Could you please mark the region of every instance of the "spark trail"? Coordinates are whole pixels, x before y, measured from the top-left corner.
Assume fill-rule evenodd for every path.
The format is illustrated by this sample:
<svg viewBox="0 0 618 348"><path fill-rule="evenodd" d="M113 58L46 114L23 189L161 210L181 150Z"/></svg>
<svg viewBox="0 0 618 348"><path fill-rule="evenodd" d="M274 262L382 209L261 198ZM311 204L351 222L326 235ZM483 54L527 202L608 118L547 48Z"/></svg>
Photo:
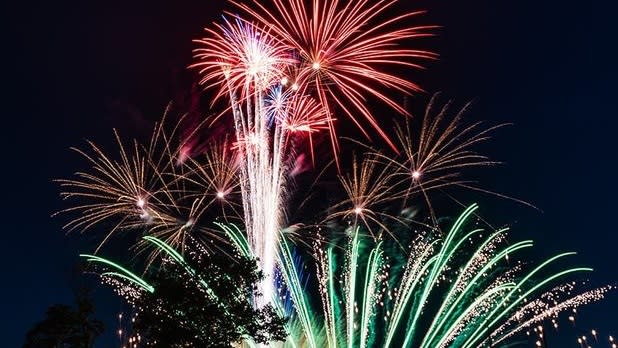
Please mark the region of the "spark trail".
<svg viewBox="0 0 618 348"><path fill-rule="evenodd" d="M393 74L384 72L384 68L392 65L409 68L419 68L409 60L435 58L433 54L418 50L395 48L402 41L427 36L428 27L402 27L392 26L419 13L411 13L393 18L380 19L379 15L387 10L393 3L360 1L355 5L343 5L337 0L326 3L314 0L310 12L301 1L283 2L274 0L275 11L269 13L262 3L254 2L253 6L233 2L247 17L229 14L233 18L206 30L207 36L196 43L194 68L198 69L202 77L201 83L215 91L214 101L227 98L226 113L231 111L236 139L235 149L239 152L241 165L239 172L243 211L249 243L267 276L260 286L267 302L274 294L274 279L279 231L285 223L285 198L292 167L299 150L292 139L306 138L314 161L313 133L323 129L330 134L333 151L337 153L338 145L334 124L336 112L341 111L352 118L364 134L369 134L353 116L353 110L359 111L375 130L392 145L363 101L364 97L358 90L377 98L400 112L406 112L379 89L390 89L407 93L420 90L417 85ZM296 27L292 18L297 19L302 27Z"/></svg>

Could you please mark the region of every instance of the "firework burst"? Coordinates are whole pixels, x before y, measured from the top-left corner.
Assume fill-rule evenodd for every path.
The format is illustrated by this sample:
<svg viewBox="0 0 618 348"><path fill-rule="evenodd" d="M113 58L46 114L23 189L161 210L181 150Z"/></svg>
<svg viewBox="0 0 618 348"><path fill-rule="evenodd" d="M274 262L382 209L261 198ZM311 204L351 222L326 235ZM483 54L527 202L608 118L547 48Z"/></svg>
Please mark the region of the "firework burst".
<svg viewBox="0 0 618 348"><path fill-rule="evenodd" d="M80 203L59 213L77 213L76 217L64 226L69 231L78 230L83 232L93 228L107 227L107 233L98 246L97 251L116 233L137 232L159 238L173 246L182 249L188 235L212 241L223 241L220 236L201 224L203 216L222 215L233 219L238 217L235 203L232 198L238 190L235 155L224 144L212 145L204 154L205 164L197 165L195 159L187 159L190 136L182 139L178 126L183 123L183 116L169 133L164 130L170 109L168 108L161 123L156 125L149 143L145 147L135 140L127 146L115 132L120 160L109 155L93 142L88 142L90 151L73 148L93 166L89 171L77 172L74 179L57 180L63 189L61 196L65 199L78 199ZM145 245L138 241L138 248ZM151 261L157 255L151 254Z"/></svg>
<svg viewBox="0 0 618 348"><path fill-rule="evenodd" d="M200 47L195 49L194 54L197 62L190 67L198 69L202 77L201 83L209 87L216 87L218 92L213 101L231 93L235 95L240 94L240 100L248 96L244 93L258 93L267 89L282 78L286 66L295 62L287 52L289 50L274 36L267 30L237 17L233 22L225 19L223 24L214 23L215 29L206 29L208 36L200 40L194 40Z"/></svg>
<svg viewBox="0 0 618 348"><path fill-rule="evenodd" d="M195 62L192 67L197 68L202 76L201 84L216 89L215 101L227 95L236 133L236 148L241 155L240 178L244 217L251 246L269 276L265 281L263 292L269 292L274 271L279 228L285 223L285 189L299 146L294 141L301 134L306 135L314 162L313 133L324 128L330 135L333 149L337 152L338 144L334 126L334 104L351 118L367 134L354 114L359 113L390 145L394 145L367 108L365 101L367 95L377 98L404 114L404 109L376 87L391 89L407 93L420 90L417 85L387 71L389 67L419 68L413 60L436 57L430 53L396 46L406 40L427 36L430 27L411 27L403 25L404 20L419 13L411 13L381 21L380 17L395 3L380 1L373 3L365 0L344 4L336 0L324 5L317 0L308 8L302 0L286 3L274 0L274 12L255 0L253 7L237 2L232 2L247 15L248 19L232 14L233 21L225 20L223 24L215 24L213 29L206 29L208 37L196 41ZM338 157L334 157L339 168Z"/></svg>
<svg viewBox="0 0 618 348"><path fill-rule="evenodd" d="M614 287L608 286L578 293L572 283L555 286L561 279L568 279L571 275L592 270L584 267L556 268L557 262L575 253L562 253L536 265L529 265L514 261L513 256L533 246L532 241L506 242L507 229L486 231L469 221L477 208L474 204L463 212L446 233L438 232L438 228L415 234L406 252L386 239L378 240L365 236L363 226L351 226L344 248L332 243L316 247L315 256L321 306L312 306L298 275L303 270L294 259L289 244L284 244L281 256L283 260L285 282L295 307L291 318L303 329L292 333L286 343L290 346L323 347L460 347L499 346L523 331L562 312L603 298Z"/></svg>
<svg viewBox="0 0 618 348"><path fill-rule="evenodd" d="M293 76L285 76L286 82L291 81L291 85L303 91L313 91L330 113L336 104L345 114L349 116L364 134L369 135L356 115L361 115L391 146L395 146L367 106L366 95L375 97L401 113L408 114L399 104L380 90L377 86L407 93L421 90L418 85L388 71L388 67L422 68L417 61L437 58L435 54L425 51L405 48L400 45L406 41L430 36L434 26L409 26L405 23L412 17L420 15L422 11L408 13L390 18L383 16L397 1L375 1L363 0L352 2L315 0L308 3L302 0L283 1L272 0L273 9L255 0L252 6L236 1L231 1L240 9L263 24L271 26L272 30L299 58L299 66L295 68ZM332 120L329 124L333 149L339 148Z"/></svg>
<svg viewBox="0 0 618 348"><path fill-rule="evenodd" d="M513 258L534 245L530 239L514 243L506 243L507 229L486 231L470 220L478 206L473 205L464 211L445 233L436 233L439 228L417 233L405 251L388 237L380 240L367 236L362 226L352 226L343 243L317 244L313 258L316 262L316 280L318 291L319 305L310 301L316 293L306 288L308 278L300 256L288 242L281 243L279 252L282 282L280 292L283 296L272 299L279 314L290 318L286 326L289 335L284 343L272 343L272 347L458 347L501 346L523 331L536 327L541 322L555 318L558 314L601 299L614 287L608 286L578 293L574 282L555 285L575 274L592 271L584 267L561 268L557 262L575 253L561 253L537 264L518 262ZM148 282L120 265L96 256L83 255L91 262L105 265L109 270L101 275L125 296L136 297L157 291ZM233 241L239 255L250 258L252 254L247 240L234 225L220 225L223 233ZM181 254L164 242L153 237L145 237L147 243L153 243L173 262L188 268ZM253 342L245 341L245 346L254 347ZM202 284L209 297L208 284Z"/></svg>
<svg viewBox="0 0 618 348"><path fill-rule="evenodd" d="M194 65L201 75L201 84L214 91L213 104L224 99L228 106L213 119L230 115L234 131L221 142L211 141L204 156L195 152L187 137L179 136L180 121L169 135L163 131L163 122L157 126L150 142L145 147L134 141L128 146L116 135L120 156L118 161L91 142L89 151L76 150L92 164L92 171L77 173L75 179L59 181L66 191L61 196L85 201L65 211L81 214L65 227L83 230L106 224L111 226L101 245L117 232L138 230L145 235L140 245L156 246L148 261L162 253L183 266L184 243L194 236L210 248L226 243L219 251L230 252L230 243L245 257L257 258L266 278L256 287L264 296L253 300L256 308L272 303L282 316L289 316L287 347L472 347L500 344L523 330L562 311L602 298L610 286L571 296L573 288L555 285L556 281L589 268L551 269L557 261L573 253L560 254L534 267L510 261L509 256L532 246L532 241L506 243L506 230L485 231L469 222L477 206L468 207L447 232L440 229L429 194L454 185L488 193L461 176L464 169L496 164L472 148L488 139L489 133L503 125L487 128L480 123L465 124L461 121L467 106L451 118L449 102L440 109L432 99L418 128L412 127L409 118L390 137L367 105L376 100L405 115L409 114L387 91L405 95L422 90L396 71L421 68L420 62L436 58L434 53L402 47L403 43L431 35L432 26L411 26L407 24L419 11L388 18L396 0L289 0L272 0L268 6L256 0L250 5L231 0L248 20L233 14L206 31L207 37L196 41ZM371 150L353 162L352 172L338 176L346 198L330 208L318 230L344 234L317 245L314 255L317 292L304 288L312 283L302 269L304 250L293 248L285 231L306 244L301 223L286 229L288 191L305 141L315 163L314 134L320 132L328 133L340 174L339 141L334 124L344 114L368 137L370 126L397 153L393 155ZM154 291L153 285L118 265L94 255L86 255L89 262L102 263L114 270L103 275L117 282L133 296ZM418 194L429 207L431 220L423 231L413 230L411 217L393 208L393 204L403 207ZM215 210L217 230L202 227ZM231 222L241 220L244 230Z"/></svg>
<svg viewBox="0 0 618 348"><path fill-rule="evenodd" d="M189 168L187 175L181 178L194 184L193 192L188 192L187 197L197 197L201 198L204 196L210 197L208 205L217 203L222 207L221 214L225 216L230 209L233 212L235 217L243 215L239 210L238 198L240 191L238 173L239 160L238 155L234 150L234 146L225 139L220 142L213 142L208 145L208 149L198 158L190 158L187 164Z"/></svg>
<svg viewBox="0 0 618 348"><path fill-rule="evenodd" d="M327 220L342 218L352 221L355 226L362 225L366 228L375 236L374 229L370 226L377 226L379 231L384 232L390 232L383 220L397 219L385 209L389 202L393 202L394 195L391 184L393 172L388 167L382 166L377 160L376 155L369 155L365 156L360 163L355 159L353 160L351 173L340 176L340 181L348 198L328 209L333 211L327 218Z"/></svg>

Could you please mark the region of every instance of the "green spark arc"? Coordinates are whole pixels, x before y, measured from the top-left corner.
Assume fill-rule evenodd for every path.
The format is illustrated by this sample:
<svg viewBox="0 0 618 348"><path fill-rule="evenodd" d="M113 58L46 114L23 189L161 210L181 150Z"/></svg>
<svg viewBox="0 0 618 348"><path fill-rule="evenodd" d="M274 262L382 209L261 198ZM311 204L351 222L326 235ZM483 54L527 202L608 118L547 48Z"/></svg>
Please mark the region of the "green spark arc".
<svg viewBox="0 0 618 348"><path fill-rule="evenodd" d="M285 342L272 343L271 347L339 347L344 348L387 347L408 347L423 348L446 347L468 348L477 347L506 347L518 333L544 320L555 317L561 312L601 299L614 287L608 286L574 294L575 284L567 281L572 274L591 272L590 268L581 267L563 268L558 262L575 254L570 252L558 254L538 264L530 265L515 261L515 256L534 245L530 240L506 243L507 228L488 232L471 221L478 207L472 204L457 218L446 233L436 229L417 235L406 249L392 239L377 240L367 234L361 226L350 225L344 243L318 244L313 256L316 261L314 282L307 282L302 262L291 243L283 240L279 250L282 284L279 293L283 295L272 300L280 315L289 318L286 328L289 335ZM84 255L88 261L100 263L115 270L101 274L123 281L126 286L152 292L156 290L145 281L122 266L96 256ZM239 228L234 225L217 224L242 256L250 256L248 242ZM187 266L182 256L166 243L153 237L144 237L175 263ZM254 348L254 343L246 341L242 345ZM315 285L313 290L306 285Z"/></svg>

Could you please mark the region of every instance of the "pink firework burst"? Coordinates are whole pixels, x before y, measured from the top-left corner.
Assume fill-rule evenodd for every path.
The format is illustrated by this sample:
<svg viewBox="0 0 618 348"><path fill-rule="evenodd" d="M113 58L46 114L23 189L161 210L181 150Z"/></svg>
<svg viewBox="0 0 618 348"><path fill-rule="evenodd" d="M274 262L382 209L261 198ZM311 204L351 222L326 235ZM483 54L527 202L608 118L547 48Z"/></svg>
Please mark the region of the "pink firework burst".
<svg viewBox="0 0 618 348"><path fill-rule="evenodd" d="M358 127L367 136L369 136L362 123L367 122L395 150L394 144L367 106L367 97L371 96L377 98L402 114L407 114L405 109L384 93L383 89L393 89L407 94L422 90L418 85L390 71L394 67L423 68L417 61L436 58L436 54L426 51L406 48L400 45L405 41L433 35L429 32L436 26L409 26L409 19L424 12L411 12L393 17L385 15L397 1L376 1L366 0L348 1L332 0L328 1L314 0L307 2L303 0L271 0L273 5L268 7L258 0L254 0L252 6L233 0L236 6L263 25L268 25L274 35L296 52L300 64L293 77L284 76L284 82L304 92L311 90L330 113L333 105L337 105ZM339 148L332 119L328 124L334 149Z"/></svg>
<svg viewBox="0 0 618 348"><path fill-rule="evenodd" d="M233 22L225 19L223 24L214 23L214 29L205 29L208 36L195 42L201 46L194 50L194 55L197 60L191 67L199 69L202 78L201 83L207 87L217 87L218 91L215 100L231 92L235 94L240 92L240 99L244 98L246 94L264 90L269 87L276 81L280 80L287 65L294 63L287 46L283 44L267 30L249 22L236 18Z"/></svg>

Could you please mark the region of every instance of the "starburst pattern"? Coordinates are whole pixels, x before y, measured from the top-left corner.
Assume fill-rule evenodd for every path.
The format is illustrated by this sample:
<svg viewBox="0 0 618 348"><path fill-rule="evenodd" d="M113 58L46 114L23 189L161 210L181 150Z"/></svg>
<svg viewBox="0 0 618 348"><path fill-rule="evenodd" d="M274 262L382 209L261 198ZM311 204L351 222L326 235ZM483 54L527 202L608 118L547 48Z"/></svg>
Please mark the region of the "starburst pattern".
<svg viewBox="0 0 618 348"><path fill-rule="evenodd" d="M394 5L396 1L375 1L363 0L351 2L314 0L308 3L302 0L283 1L271 0L273 10L261 2L255 1L250 5L237 1L231 1L240 9L264 25L269 25L274 33L288 46L295 51L299 59L299 66L295 68L293 76L285 76L286 82L293 81L291 85L305 92L312 91L331 113L335 105L353 120L364 134L368 134L357 115L361 115L394 149L394 145L367 106L366 97L373 96L401 113L408 114L399 104L376 86L407 93L421 90L418 85L390 72L387 67L421 68L418 61L433 59L436 55L427 51L411 49L400 46L403 42L429 36L434 26L410 26L406 24L412 17L420 15L422 11L391 17L385 15ZM338 144L333 122L329 124L333 147L337 150Z"/></svg>

